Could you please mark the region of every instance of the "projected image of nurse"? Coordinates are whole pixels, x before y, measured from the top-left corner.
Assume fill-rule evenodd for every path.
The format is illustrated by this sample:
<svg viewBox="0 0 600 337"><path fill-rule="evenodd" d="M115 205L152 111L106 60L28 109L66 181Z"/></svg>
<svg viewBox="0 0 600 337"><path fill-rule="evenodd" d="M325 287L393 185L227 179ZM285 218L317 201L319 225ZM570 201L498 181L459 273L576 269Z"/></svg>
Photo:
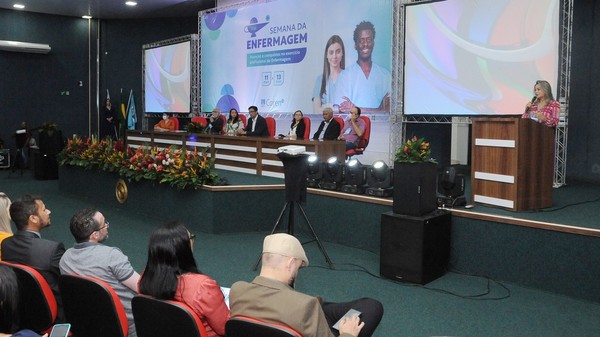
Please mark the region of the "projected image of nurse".
<svg viewBox="0 0 600 337"><path fill-rule="evenodd" d="M340 111L347 113L355 106L360 106L363 112L375 112L382 111L389 112L389 97L391 89L391 76L390 71L373 62L372 58L372 54L375 47L375 39L376 33L374 25L368 21L363 21L356 26L353 36L355 49L357 52L357 61L351 65L346 70L342 79L342 85L340 89L344 100L340 106Z"/></svg>
<svg viewBox="0 0 600 337"><path fill-rule="evenodd" d="M317 77L313 92L313 110L315 114L322 114L324 107L332 108L336 114L339 110L339 106L343 100L337 89L338 81L345 68L345 50L343 40L337 35L333 35L328 40L325 47L323 62L323 69L322 74Z"/></svg>

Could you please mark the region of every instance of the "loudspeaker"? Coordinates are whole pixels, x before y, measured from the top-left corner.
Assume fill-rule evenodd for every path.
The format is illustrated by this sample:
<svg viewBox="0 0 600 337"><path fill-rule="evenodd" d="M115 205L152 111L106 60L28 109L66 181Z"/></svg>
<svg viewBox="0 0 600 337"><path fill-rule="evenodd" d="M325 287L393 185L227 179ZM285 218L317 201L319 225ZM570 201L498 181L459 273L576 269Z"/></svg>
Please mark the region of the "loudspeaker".
<svg viewBox="0 0 600 337"><path fill-rule="evenodd" d="M393 211L399 214L403 214L413 216L423 216L433 211L437 208L436 193L436 165L431 163L416 164L395 162L394 167Z"/></svg>
<svg viewBox="0 0 600 337"><path fill-rule="evenodd" d="M443 210L437 210L423 216L416 217L387 212L382 214L381 223L380 268L380 276L399 281L424 285L446 274L450 253L451 217L450 212Z"/></svg>

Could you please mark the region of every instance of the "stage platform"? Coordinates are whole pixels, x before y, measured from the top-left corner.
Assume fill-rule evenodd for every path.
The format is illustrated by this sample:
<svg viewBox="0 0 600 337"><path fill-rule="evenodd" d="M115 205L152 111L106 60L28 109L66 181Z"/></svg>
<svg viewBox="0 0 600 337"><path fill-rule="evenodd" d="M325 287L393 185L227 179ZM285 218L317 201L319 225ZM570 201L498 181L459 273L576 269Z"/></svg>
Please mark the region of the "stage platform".
<svg viewBox="0 0 600 337"><path fill-rule="evenodd" d="M483 276L600 303L600 287L597 282L600 277L600 266L595 260L600 254L599 222L600 218L600 186L582 183L572 183L555 190L553 208L535 212L513 212L477 205L469 210L464 208L452 209L450 270ZM196 191L177 191L165 185L148 182L129 183L129 200L121 205L116 202L114 187L119 176L102 172L87 171L72 167L61 167L59 189L88 199L93 204L108 203L123 210L161 217L165 220L181 219L196 231L211 233L270 232L285 204L285 189L283 179L251 175L229 171L218 171L219 175L227 179L228 186L206 186ZM321 241L341 244L379 254L381 215L392 210L392 198L380 198L309 188L303 208ZM296 234L305 237L311 237L302 217L296 213ZM279 230L286 230L285 223Z"/></svg>

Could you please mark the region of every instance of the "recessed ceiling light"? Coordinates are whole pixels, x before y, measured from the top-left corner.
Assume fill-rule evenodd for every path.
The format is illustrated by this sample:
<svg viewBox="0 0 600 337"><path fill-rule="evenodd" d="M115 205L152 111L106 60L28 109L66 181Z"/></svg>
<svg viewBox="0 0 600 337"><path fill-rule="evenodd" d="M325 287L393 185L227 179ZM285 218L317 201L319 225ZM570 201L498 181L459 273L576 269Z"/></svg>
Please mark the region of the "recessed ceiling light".
<svg viewBox="0 0 600 337"><path fill-rule="evenodd" d="M17 9L24 9L25 7L24 5L20 4L14 4L13 7Z"/></svg>
<svg viewBox="0 0 600 337"><path fill-rule="evenodd" d="M126 1L125 4L129 6L136 6L137 4L137 2L133 1Z"/></svg>
<svg viewBox="0 0 600 337"><path fill-rule="evenodd" d="M92 19L92 16L88 15L83 15L82 18L85 19Z"/></svg>

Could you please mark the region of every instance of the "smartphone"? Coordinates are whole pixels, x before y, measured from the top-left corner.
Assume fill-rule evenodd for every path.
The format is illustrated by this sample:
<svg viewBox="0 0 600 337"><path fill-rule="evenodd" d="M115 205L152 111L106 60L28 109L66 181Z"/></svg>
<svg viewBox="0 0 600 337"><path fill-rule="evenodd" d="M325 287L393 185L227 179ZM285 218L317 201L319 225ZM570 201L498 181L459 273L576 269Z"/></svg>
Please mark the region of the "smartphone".
<svg viewBox="0 0 600 337"><path fill-rule="evenodd" d="M55 324L52 329L50 334L49 337L67 337L70 330L71 325L69 324Z"/></svg>

